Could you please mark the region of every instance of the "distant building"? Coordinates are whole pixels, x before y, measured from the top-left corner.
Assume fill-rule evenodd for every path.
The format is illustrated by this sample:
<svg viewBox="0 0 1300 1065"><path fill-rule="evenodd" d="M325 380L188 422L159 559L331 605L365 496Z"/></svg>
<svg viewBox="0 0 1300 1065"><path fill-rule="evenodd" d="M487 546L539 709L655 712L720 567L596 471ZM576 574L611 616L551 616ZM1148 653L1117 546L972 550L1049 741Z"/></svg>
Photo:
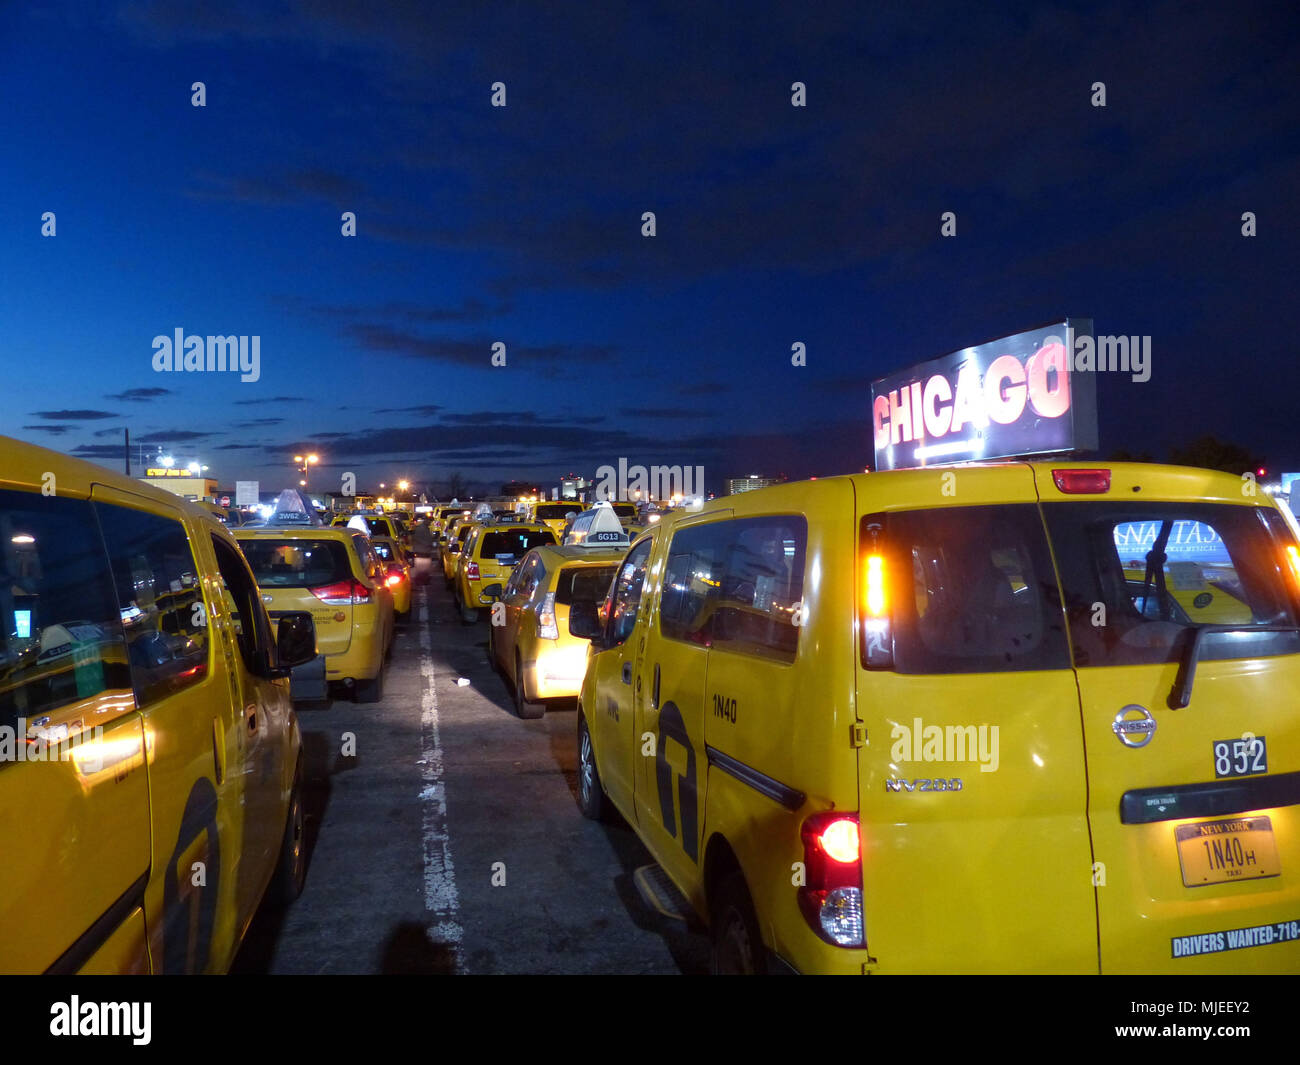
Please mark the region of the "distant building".
<svg viewBox="0 0 1300 1065"><path fill-rule="evenodd" d="M768 477L755 474L747 477L727 479L727 495L737 494L786 482L786 476Z"/></svg>
<svg viewBox="0 0 1300 1065"><path fill-rule="evenodd" d="M187 499L213 502L218 489L218 480L193 474L188 469L173 467L147 468L145 477L139 479L147 483L166 490Z"/></svg>

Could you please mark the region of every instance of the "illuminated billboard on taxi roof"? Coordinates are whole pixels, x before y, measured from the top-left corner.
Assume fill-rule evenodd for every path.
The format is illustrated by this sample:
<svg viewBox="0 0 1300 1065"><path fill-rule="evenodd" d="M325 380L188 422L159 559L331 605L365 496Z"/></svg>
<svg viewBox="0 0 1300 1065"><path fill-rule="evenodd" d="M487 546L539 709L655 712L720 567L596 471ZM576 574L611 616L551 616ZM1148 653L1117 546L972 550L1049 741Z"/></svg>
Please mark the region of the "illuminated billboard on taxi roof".
<svg viewBox="0 0 1300 1065"><path fill-rule="evenodd" d="M985 459L1095 450L1098 445L1094 374L1074 369L1075 337L1092 336L1091 319L1068 319L964 349L902 370L872 383L872 400L875 470L889 470Z"/></svg>

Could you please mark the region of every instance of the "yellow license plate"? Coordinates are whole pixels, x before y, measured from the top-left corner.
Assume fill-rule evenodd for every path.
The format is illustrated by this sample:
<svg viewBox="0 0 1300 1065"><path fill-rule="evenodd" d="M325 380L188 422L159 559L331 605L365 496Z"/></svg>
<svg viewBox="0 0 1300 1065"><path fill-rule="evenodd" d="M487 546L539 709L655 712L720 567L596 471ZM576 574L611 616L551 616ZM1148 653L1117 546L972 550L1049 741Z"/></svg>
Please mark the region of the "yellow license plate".
<svg viewBox="0 0 1300 1065"><path fill-rule="evenodd" d="M1179 826L1175 831L1184 886L1194 887L1276 876L1281 874L1270 818L1264 816L1227 819Z"/></svg>

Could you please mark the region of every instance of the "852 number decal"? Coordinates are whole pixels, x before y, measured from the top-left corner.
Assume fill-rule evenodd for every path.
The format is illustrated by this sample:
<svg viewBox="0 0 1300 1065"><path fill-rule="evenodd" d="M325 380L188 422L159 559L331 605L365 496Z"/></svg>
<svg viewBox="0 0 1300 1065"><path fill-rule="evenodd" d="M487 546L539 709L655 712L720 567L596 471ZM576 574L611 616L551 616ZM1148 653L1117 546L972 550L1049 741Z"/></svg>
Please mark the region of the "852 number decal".
<svg viewBox="0 0 1300 1065"><path fill-rule="evenodd" d="M1265 738L1248 733L1237 739L1213 741L1213 753L1216 779L1262 774L1268 772Z"/></svg>

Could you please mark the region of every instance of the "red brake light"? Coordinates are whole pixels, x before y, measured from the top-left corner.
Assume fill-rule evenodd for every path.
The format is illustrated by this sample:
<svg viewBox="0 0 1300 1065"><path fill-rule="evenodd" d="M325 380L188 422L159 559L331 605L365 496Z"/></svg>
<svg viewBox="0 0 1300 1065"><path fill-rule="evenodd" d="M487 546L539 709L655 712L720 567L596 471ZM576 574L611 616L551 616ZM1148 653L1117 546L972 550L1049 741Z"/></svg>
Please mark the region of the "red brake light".
<svg viewBox="0 0 1300 1065"><path fill-rule="evenodd" d="M472 560L466 563L466 575L468 579L475 580L480 579L480 571L478 563Z"/></svg>
<svg viewBox="0 0 1300 1065"><path fill-rule="evenodd" d="M349 605L369 602L370 596L370 589L351 578L324 586L310 589L311 593L317 598L330 605Z"/></svg>
<svg viewBox="0 0 1300 1065"><path fill-rule="evenodd" d="M860 946L862 942L862 896L863 873L858 815L831 811L813 815L805 820L801 829L804 852L805 884L799 888L798 897L801 910L812 929L825 940L839 946Z"/></svg>
<svg viewBox="0 0 1300 1065"><path fill-rule="evenodd" d="M394 587L400 584L403 579L403 575L399 572L390 572L386 578L385 582L388 587Z"/></svg>
<svg viewBox="0 0 1300 1065"><path fill-rule="evenodd" d="M1070 494L1101 494L1109 491L1111 479L1111 469L1066 469L1068 470L1052 470L1053 479L1059 491Z"/></svg>

